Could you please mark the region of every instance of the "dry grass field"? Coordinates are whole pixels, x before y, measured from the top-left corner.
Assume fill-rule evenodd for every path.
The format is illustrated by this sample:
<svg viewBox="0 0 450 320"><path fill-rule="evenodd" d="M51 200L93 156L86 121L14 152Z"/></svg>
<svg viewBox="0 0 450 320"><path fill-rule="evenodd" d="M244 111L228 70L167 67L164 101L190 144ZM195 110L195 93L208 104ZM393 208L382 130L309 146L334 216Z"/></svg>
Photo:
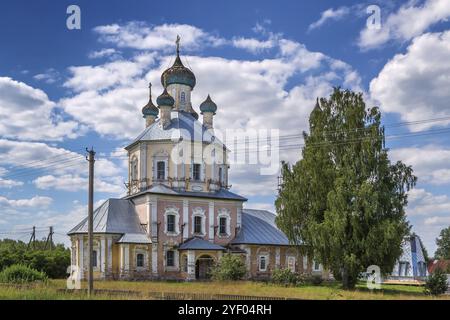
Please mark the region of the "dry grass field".
<svg viewBox="0 0 450 320"><path fill-rule="evenodd" d="M230 295L285 298L294 299L306 299L381 300L398 299L402 300L417 299L450 299L450 296L431 297L424 294L422 287L401 285L383 285L381 290L371 291L365 288L364 284L358 285L354 291L343 291L337 283L322 284L318 286L310 285L304 285L296 287L286 287L258 282L166 282L158 281L139 282L117 281L96 281L94 287L100 291L90 299L154 299L154 293L179 294L183 293L188 294L201 294L205 297L216 295ZM89 299L84 290L73 292L64 292L66 280L51 280L47 283L28 286L12 286L0 285L0 299L32 299L37 300L44 299L48 300L71 299ZM82 283L85 288L86 283Z"/></svg>

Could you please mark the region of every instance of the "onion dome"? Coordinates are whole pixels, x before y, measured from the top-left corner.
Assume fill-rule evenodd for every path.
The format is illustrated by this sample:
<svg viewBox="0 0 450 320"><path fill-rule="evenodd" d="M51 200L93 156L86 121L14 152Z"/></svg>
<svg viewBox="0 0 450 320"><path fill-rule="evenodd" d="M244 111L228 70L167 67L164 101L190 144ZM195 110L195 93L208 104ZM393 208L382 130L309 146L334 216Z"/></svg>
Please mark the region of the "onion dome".
<svg viewBox="0 0 450 320"><path fill-rule="evenodd" d="M214 103L210 97L209 93L205 101L201 103L200 108L202 114L206 112L210 112L215 114L216 110L217 112L217 107L216 103Z"/></svg>
<svg viewBox="0 0 450 320"><path fill-rule="evenodd" d="M196 79L194 73L188 68L184 66L180 58L179 53L179 42L180 38L177 36L177 55L174 64L169 68L164 71L161 76L161 82L164 88L171 84L181 84L190 86L192 90L196 84Z"/></svg>
<svg viewBox="0 0 450 320"><path fill-rule="evenodd" d="M158 107L165 106L169 106L173 107L173 106L175 102L174 98L167 92L166 88L165 88L163 93L157 98L157 101Z"/></svg>
<svg viewBox="0 0 450 320"><path fill-rule="evenodd" d="M158 108L154 105L152 101L151 88L151 83L149 83L149 100L147 104L142 108L142 112L144 117L148 116L152 116L157 117L159 112Z"/></svg>

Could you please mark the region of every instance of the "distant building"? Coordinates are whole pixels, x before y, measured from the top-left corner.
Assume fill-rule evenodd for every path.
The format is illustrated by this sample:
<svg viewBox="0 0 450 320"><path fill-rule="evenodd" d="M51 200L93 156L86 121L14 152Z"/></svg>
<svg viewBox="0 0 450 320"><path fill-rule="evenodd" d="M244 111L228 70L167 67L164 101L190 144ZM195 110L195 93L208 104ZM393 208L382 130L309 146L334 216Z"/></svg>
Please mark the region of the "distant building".
<svg viewBox="0 0 450 320"><path fill-rule="evenodd" d="M403 251L394 268L394 269L389 278L391 279L404 280L422 280L428 275L427 268L427 261L425 260L424 251L421 244L420 238L416 235L412 235L405 238L402 247Z"/></svg>
<svg viewBox="0 0 450 320"><path fill-rule="evenodd" d="M209 95L199 107L204 122L198 121L198 115L191 103L191 93L197 82L194 73L182 64L178 48L174 64L162 74L161 79L164 91L156 100L157 106L152 103L151 88L149 100L142 110L146 126L142 133L127 146L129 171L127 196L120 199L109 199L94 211L94 274L95 278L130 279L178 279L191 280L208 278L208 269L226 252L241 256L247 267L249 278L267 278L275 268L290 268L293 272L323 274L322 266L300 255L298 248L290 244L285 234L276 227L274 214L268 211L244 209L243 204L247 199L230 191L229 178L230 165L227 161L228 148L214 135L213 119L218 108ZM87 217L68 233L71 239L72 264L79 267L81 278L87 277Z"/></svg>

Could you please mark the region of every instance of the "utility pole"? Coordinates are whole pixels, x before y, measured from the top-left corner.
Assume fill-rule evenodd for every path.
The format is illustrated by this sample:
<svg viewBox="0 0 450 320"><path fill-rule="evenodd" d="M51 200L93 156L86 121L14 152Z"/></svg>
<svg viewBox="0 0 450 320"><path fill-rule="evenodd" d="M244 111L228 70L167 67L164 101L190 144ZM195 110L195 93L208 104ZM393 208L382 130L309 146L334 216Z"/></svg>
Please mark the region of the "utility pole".
<svg viewBox="0 0 450 320"><path fill-rule="evenodd" d="M50 251L52 250L53 242L52 238L54 231L53 233L53 228L51 225L49 228L49 233L47 237L44 249L45 251L47 248L47 246L49 243Z"/></svg>
<svg viewBox="0 0 450 320"><path fill-rule="evenodd" d="M89 176L88 199L88 297L92 294L94 289L93 282L93 202L94 180L94 166L95 158L94 160L95 153L93 149L89 150L86 148L88 154L87 159L89 163Z"/></svg>
<svg viewBox="0 0 450 320"><path fill-rule="evenodd" d="M35 229L36 229L34 225L32 228L32 233L29 241L28 244L27 248L29 248L31 243L33 244L33 250L35 247Z"/></svg>

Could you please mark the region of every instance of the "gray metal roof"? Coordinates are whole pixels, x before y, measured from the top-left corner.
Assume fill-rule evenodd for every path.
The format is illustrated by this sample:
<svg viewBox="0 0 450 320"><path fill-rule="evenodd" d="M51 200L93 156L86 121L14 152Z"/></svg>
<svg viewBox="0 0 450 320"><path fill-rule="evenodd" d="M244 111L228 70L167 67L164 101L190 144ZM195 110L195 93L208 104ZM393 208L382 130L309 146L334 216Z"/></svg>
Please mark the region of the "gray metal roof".
<svg viewBox="0 0 450 320"><path fill-rule="evenodd" d="M276 215L270 212L265 210L243 209L242 216L242 225L235 239L230 242L233 244L242 244L275 245L291 245L285 234L280 230L278 228L275 223L275 219Z"/></svg>
<svg viewBox="0 0 450 320"><path fill-rule="evenodd" d="M121 238L137 241L137 239L141 239L142 243L149 243L144 241L144 237L147 238L145 231L140 224L134 205L130 200L122 199L108 199L94 211L93 222L93 229L94 233L102 233L121 234L126 236ZM68 232L68 235L77 234L85 234L88 230L88 222L86 217L76 226Z"/></svg>
<svg viewBox="0 0 450 320"><path fill-rule="evenodd" d="M144 232L144 234L140 233L126 233L116 242L119 243L130 243L147 244L151 244L152 242Z"/></svg>
<svg viewBox="0 0 450 320"><path fill-rule="evenodd" d="M129 199L145 193L163 194L167 195L184 196L193 197L210 198L219 199L232 200L247 201L247 198L241 196L225 189L220 189L219 191L211 192L201 192L185 191L173 189L161 184L155 184L148 189L139 193L127 197L124 199Z"/></svg>
<svg viewBox="0 0 450 320"><path fill-rule="evenodd" d="M178 141L179 137L187 141L193 141L214 142L223 145L223 143L208 130L203 124L193 117L191 113L180 111L171 112L171 122L167 128L163 129L160 123L160 119L157 119L153 124L148 127L135 139L129 144L127 148L140 141L148 141L171 140Z"/></svg>
<svg viewBox="0 0 450 320"><path fill-rule="evenodd" d="M179 250L225 250L225 248L221 246L208 241L201 238L195 237L188 240L179 246Z"/></svg>

